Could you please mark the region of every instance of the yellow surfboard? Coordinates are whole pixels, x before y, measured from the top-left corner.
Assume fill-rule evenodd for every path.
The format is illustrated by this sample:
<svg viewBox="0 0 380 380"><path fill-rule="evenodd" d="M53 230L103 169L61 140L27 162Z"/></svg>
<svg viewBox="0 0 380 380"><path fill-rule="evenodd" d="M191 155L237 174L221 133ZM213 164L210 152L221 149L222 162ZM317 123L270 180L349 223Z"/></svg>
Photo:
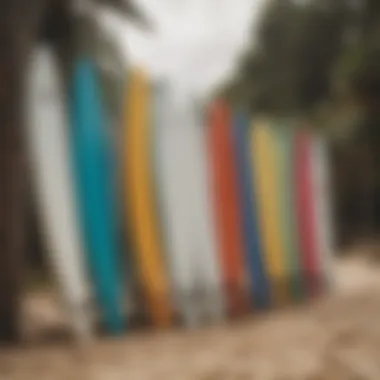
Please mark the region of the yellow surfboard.
<svg viewBox="0 0 380 380"><path fill-rule="evenodd" d="M257 203L260 227L263 240L264 261L268 270L271 286L271 294L273 302L277 305L285 304L290 299L290 295L286 270L286 254L284 244L282 240L280 206L278 192L281 191L279 177L276 166L276 144L275 137L269 126L265 122L261 122L254 125L252 129L251 152L251 156L253 163L253 174L255 177Z"/></svg>
<svg viewBox="0 0 380 380"><path fill-rule="evenodd" d="M151 124L153 115L148 80L142 71L135 71L130 76L126 101L125 136L124 146L125 156L125 172L128 224L139 278L144 296L147 302L147 308L154 324L160 327L166 327L172 323L172 308L169 287L169 282L164 262L164 253L161 244L158 223L158 215L155 200L153 169L151 150Z"/></svg>

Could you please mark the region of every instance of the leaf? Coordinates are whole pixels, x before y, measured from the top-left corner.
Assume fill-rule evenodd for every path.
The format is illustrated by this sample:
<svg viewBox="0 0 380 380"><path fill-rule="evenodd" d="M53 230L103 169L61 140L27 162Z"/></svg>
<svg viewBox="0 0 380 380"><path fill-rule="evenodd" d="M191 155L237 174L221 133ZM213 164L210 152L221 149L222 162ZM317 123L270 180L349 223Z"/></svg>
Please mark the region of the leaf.
<svg viewBox="0 0 380 380"><path fill-rule="evenodd" d="M152 22L142 11L136 4L133 0L95 0L99 5L103 5L114 9L115 11L120 12L126 17L137 24L139 26L145 28L143 29L152 30Z"/></svg>

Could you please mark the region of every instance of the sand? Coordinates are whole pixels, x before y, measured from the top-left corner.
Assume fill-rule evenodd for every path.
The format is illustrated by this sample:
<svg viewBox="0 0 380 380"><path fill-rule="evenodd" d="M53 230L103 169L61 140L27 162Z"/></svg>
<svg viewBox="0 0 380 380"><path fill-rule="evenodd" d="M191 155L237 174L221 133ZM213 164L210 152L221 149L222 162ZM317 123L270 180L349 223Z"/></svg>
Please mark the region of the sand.
<svg viewBox="0 0 380 380"><path fill-rule="evenodd" d="M327 297L314 301L310 304L254 316L223 325L191 331L180 329L159 332L151 331L135 332L116 340L103 338L82 347L76 346L69 340L52 337L47 341L42 341L39 335L48 328L65 322L51 295L38 293L28 295L25 305L25 323L28 340L22 347L0 350L0 379L21 380L97 379L102 380L267 380L337 380L380 379L380 266L356 250L349 257L336 261L334 268L336 282L332 293Z"/></svg>

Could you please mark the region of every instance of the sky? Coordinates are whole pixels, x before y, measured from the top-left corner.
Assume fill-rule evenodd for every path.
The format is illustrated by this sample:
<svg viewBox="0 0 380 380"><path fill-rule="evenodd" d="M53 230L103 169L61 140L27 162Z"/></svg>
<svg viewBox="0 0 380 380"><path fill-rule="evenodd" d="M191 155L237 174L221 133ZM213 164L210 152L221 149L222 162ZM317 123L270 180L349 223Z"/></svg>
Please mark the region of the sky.
<svg viewBox="0 0 380 380"><path fill-rule="evenodd" d="M238 58L244 52L251 30L255 28L260 10L265 0L134 0L153 21L155 28L154 32L148 33L137 29L131 24L113 22L121 47L131 64L143 67L154 77L163 77L185 92L201 96L207 95L211 90L228 78L233 72Z"/></svg>

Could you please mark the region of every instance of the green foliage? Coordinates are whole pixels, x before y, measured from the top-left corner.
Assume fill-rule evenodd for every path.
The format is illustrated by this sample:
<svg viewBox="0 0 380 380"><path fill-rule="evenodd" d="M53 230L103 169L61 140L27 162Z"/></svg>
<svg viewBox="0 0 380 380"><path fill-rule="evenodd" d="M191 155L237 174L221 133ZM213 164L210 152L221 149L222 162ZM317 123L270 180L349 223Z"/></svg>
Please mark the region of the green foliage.
<svg viewBox="0 0 380 380"><path fill-rule="evenodd" d="M85 37L79 49L81 51L86 50L97 64L99 68L101 82L109 116L112 124L119 124L122 112L121 112L124 90L125 92L125 79L127 76L127 68L128 64L126 58L121 49L114 35L96 19L91 18L82 22L81 32L79 38L85 36L90 36L90 38Z"/></svg>
<svg viewBox="0 0 380 380"><path fill-rule="evenodd" d="M112 123L118 123L120 119L123 93L125 89L124 84L127 72L127 63L125 55L122 51L115 36L100 21L100 12L107 8L133 22L146 30L153 27L147 18L137 7L134 0L90 0L82 2L78 0L62 1L49 0L45 11L41 34L43 38L53 45L59 57L68 92L72 76L73 64L77 56L86 54L92 57L99 66L101 78L108 110Z"/></svg>
<svg viewBox="0 0 380 380"><path fill-rule="evenodd" d="M75 38L77 46L77 53L81 53L85 52L94 58L99 67L102 85L108 112L112 125L119 125L122 115L122 106L123 96L125 89L125 79L127 75L127 61L115 37L100 21L98 15L98 11L105 7L119 14L136 23L145 29L151 29L151 24L147 18L136 6L134 0L92 0L90 4L91 8L88 12L73 17L75 25Z"/></svg>
<svg viewBox="0 0 380 380"><path fill-rule="evenodd" d="M320 105L333 97L332 88L334 68L338 59L347 46L351 44L349 37L356 29L356 21L355 14L357 10L349 1L341 0L315 0L303 1L281 0L271 0L263 12L258 29L253 31L252 43L241 60L237 73L223 88L223 93L234 102L248 105L252 111L262 111L282 115L308 112L320 107Z"/></svg>

